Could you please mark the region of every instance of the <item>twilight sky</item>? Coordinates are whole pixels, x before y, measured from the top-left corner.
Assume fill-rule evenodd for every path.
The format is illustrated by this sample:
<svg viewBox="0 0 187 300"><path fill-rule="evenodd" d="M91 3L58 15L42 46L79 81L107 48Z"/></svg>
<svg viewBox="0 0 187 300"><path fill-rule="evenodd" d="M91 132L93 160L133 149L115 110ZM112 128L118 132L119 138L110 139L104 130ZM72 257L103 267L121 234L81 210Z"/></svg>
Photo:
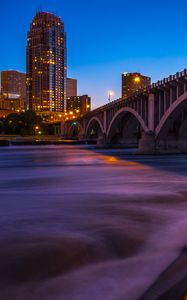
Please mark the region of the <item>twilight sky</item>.
<svg viewBox="0 0 187 300"><path fill-rule="evenodd" d="M92 98L94 108L107 102L107 94L108 90L113 90L116 98L120 97L121 87L121 73L126 72L139 72L151 76L153 81L161 79L182 70L187 67L187 27L186 22L187 0L159 0L155 1L147 0L135 0L131 1L121 0L96 0L92 1L86 0L10 0L8 1L1 1L0 8L0 34L1 38L0 57L0 70L9 69L16 69L21 71L25 71L25 57L26 37L31 21L37 10L41 10L54 13L61 17L65 24L65 29L67 33L68 63L68 77L78 78L78 88L79 94L89 94Z"/></svg>

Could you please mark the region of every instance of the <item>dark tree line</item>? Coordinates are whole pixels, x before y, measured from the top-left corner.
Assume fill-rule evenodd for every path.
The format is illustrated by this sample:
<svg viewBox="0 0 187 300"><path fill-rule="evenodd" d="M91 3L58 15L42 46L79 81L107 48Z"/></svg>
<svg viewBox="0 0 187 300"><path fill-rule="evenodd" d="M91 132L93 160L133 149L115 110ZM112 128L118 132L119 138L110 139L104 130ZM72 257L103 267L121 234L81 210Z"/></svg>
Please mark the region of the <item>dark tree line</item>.
<svg viewBox="0 0 187 300"><path fill-rule="evenodd" d="M8 134L29 135L33 135L38 134L39 131L42 134L52 134L52 130L50 126L44 123L43 122L41 117L36 115L37 114L33 111L28 111L17 114L19 113L14 113L9 115L5 118L0 118L0 134Z"/></svg>

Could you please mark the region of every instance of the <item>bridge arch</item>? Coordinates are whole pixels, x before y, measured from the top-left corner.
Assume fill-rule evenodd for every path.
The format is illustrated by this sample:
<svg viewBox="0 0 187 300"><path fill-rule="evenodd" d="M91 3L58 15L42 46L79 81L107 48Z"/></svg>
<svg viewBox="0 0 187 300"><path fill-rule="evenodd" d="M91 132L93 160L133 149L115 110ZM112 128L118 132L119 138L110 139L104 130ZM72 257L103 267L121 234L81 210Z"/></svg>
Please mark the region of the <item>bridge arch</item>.
<svg viewBox="0 0 187 300"><path fill-rule="evenodd" d="M174 123L178 116L186 109L187 109L187 92L186 92L180 96L176 101L172 103L161 119L155 130L155 134L157 138L164 138L167 134L172 124L173 123Z"/></svg>
<svg viewBox="0 0 187 300"><path fill-rule="evenodd" d="M112 134L113 127L114 128L116 128L116 124L118 123L126 116L127 118L134 117L134 118L140 125L143 130L143 131L148 132L149 130L142 117L133 109L129 107L126 107L122 108L118 111L116 113L112 119L110 123L109 127L107 131L107 140L110 141Z"/></svg>
<svg viewBox="0 0 187 300"><path fill-rule="evenodd" d="M73 135L75 134L78 138L79 134L84 135L84 130L80 122L76 121L74 121L70 126L68 130L68 137L70 138L74 137ZM77 132L77 136L76 134Z"/></svg>
<svg viewBox="0 0 187 300"><path fill-rule="evenodd" d="M104 129L102 124L100 120L98 120L100 119L96 117L92 117L88 123L88 124L85 131L85 136L88 137L91 132L91 130L94 130L95 125L99 131L103 134L104 133Z"/></svg>

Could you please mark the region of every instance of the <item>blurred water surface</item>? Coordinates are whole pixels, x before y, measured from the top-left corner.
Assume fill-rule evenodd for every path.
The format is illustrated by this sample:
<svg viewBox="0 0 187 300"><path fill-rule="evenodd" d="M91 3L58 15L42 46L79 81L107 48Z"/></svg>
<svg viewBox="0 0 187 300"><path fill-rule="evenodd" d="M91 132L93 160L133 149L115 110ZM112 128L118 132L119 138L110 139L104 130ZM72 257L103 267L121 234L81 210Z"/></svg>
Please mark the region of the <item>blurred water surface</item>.
<svg viewBox="0 0 187 300"><path fill-rule="evenodd" d="M0 148L0 286L1 290L0 299L5 300L52 300L99 300L103 299L112 300L137 300L149 288L168 265L179 256L182 250L187 244L187 155L175 156L148 156L130 155L124 150L95 150L86 146L81 148L76 146L25 146L25 147Z"/></svg>

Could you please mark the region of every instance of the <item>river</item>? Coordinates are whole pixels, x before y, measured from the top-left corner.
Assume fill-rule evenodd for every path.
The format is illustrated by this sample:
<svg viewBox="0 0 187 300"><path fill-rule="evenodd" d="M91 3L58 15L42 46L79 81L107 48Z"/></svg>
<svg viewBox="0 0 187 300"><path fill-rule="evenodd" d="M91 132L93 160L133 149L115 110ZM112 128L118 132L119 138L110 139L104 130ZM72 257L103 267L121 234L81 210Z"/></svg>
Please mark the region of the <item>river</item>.
<svg viewBox="0 0 187 300"><path fill-rule="evenodd" d="M181 270L172 274L167 272L160 285L159 281L160 275L186 250L187 241L187 155L178 155L143 156L131 154L124 150L96 150L92 147L87 146L83 147L63 145L64 146L44 146L0 147L0 291L0 300L119 300L158 299L160 295L169 290L187 275L187 270ZM154 287L154 282L158 282L157 294L145 294ZM181 300L174 297L162 299Z"/></svg>

